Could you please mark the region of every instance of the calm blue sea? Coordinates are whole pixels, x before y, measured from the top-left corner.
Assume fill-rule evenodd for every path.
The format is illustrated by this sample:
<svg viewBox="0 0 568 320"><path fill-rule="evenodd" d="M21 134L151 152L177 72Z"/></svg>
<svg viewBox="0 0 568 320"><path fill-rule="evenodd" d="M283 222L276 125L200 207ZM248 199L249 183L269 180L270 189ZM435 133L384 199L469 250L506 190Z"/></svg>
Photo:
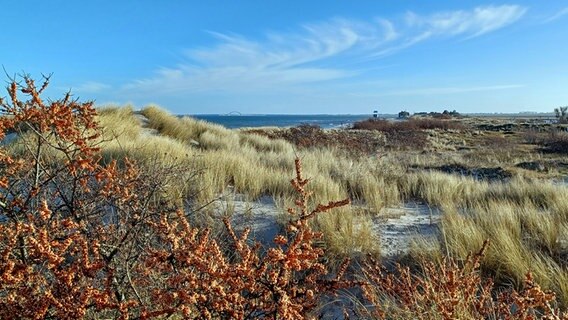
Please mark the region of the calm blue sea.
<svg viewBox="0 0 568 320"><path fill-rule="evenodd" d="M269 126L286 127L296 126L302 124L308 124L317 125L323 128L335 128L349 125L354 122L370 118L373 115L272 115L225 115L201 114L199 115L190 115L192 117L214 123L220 124L228 128L255 127ZM394 118L394 115L379 115L383 118Z"/></svg>

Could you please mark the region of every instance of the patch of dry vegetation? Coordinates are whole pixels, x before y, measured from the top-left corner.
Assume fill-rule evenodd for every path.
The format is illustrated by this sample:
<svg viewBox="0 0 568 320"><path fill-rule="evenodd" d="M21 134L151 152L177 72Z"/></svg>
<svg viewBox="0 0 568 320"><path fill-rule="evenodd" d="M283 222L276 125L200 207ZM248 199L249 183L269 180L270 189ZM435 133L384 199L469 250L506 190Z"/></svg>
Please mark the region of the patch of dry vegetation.
<svg viewBox="0 0 568 320"><path fill-rule="evenodd" d="M295 127L284 129L279 128L275 129L245 129L244 132L249 133L253 133L265 136L276 141L280 139L286 140L300 149L321 148L332 148L347 151L355 156L360 155L366 155L372 153L385 144L385 140L382 135L370 134L364 134L342 130L324 130L316 125L303 124Z"/></svg>
<svg viewBox="0 0 568 320"><path fill-rule="evenodd" d="M412 119L397 121L392 121L381 119L370 119L354 123L353 125L353 129L366 130L375 130L385 132L414 131L419 130L430 130L434 129L449 130L462 130L466 127L459 121L428 118L410 118Z"/></svg>
<svg viewBox="0 0 568 320"><path fill-rule="evenodd" d="M544 147L544 150L547 152L564 154L568 154L568 132L564 131L555 131L550 132L548 136L541 142Z"/></svg>
<svg viewBox="0 0 568 320"><path fill-rule="evenodd" d="M525 275L522 289L501 291L496 294L493 281L483 278L480 271L481 261L485 255L490 241L485 241L479 251L475 255L469 254L461 264L450 258L445 257L439 262L421 261L420 270L413 272L407 267L397 265L395 272L387 271L380 263L371 260L364 265L365 281L363 285L364 296L371 302L371 307L362 308L361 315L381 319L538 319L567 319L568 315L557 307L554 292L543 290L534 280L530 272Z"/></svg>
<svg viewBox="0 0 568 320"><path fill-rule="evenodd" d="M102 151L106 158L115 159L127 155L135 159L160 159L200 169L199 179L188 186L181 184L170 186L175 190L185 190L174 194L183 196L192 195L191 202L192 206L210 214L218 211L217 203L211 201L228 192L244 193L251 201L267 194L274 197L284 208L294 204L293 192L288 183L288 173L292 169L291 164L296 156L292 145L281 139L270 139L262 135L231 130L187 117L183 118L176 117L152 105L140 112L147 117L149 128L156 130L158 134L142 134L137 138L117 139L107 142ZM364 215L353 215L350 208L344 208L332 213L333 218L314 222L316 227L327 235L327 243L330 253L348 255L355 251L376 253L378 244L370 229L370 218ZM313 203L325 202L350 195L344 181L333 178L329 171L340 172L343 165L336 163L335 152L330 150L315 150L301 154L306 164L305 171L311 178L314 191ZM368 198L375 203L379 197L374 194ZM100 114L101 118L110 116L110 112ZM112 127L112 118L105 121ZM321 162L322 157L329 161ZM130 117L123 114L120 117Z"/></svg>

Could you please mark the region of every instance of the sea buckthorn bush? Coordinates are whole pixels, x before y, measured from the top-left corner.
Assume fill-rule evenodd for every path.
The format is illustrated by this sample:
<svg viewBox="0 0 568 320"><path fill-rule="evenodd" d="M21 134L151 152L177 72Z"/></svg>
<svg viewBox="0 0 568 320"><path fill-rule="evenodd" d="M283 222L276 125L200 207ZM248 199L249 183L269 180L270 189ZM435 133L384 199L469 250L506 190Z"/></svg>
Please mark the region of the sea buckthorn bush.
<svg viewBox="0 0 568 320"><path fill-rule="evenodd" d="M0 225L0 318L20 317L37 319L52 318L70 319L85 318L148 318L179 315L185 318L272 318L295 319L310 316L318 306L319 298L344 285L341 279L346 263L332 276L322 262L323 249L314 245L322 234L312 230L308 221L317 214L348 204L348 200L319 205L313 211L306 208L310 194L305 188L308 181L302 177L300 161L296 161L296 178L291 182L298 194L297 209L289 209L290 221L286 235L279 235L274 239L275 245L264 254L248 237L249 230L237 235L229 222L224 221L230 239L221 240L212 238L207 228L201 229L191 225L188 213L162 200L159 196L162 185L159 181L176 169L165 166L150 173L142 171L135 162L126 159L103 164L99 151L100 133L92 102L81 103L68 94L59 100L45 101L40 96L48 85L49 77L39 86L28 76L23 76L20 82L12 80L8 88L9 98L1 100L0 140L8 134L16 135L15 149L10 152L3 147L0 154L0 200L2 221Z"/></svg>

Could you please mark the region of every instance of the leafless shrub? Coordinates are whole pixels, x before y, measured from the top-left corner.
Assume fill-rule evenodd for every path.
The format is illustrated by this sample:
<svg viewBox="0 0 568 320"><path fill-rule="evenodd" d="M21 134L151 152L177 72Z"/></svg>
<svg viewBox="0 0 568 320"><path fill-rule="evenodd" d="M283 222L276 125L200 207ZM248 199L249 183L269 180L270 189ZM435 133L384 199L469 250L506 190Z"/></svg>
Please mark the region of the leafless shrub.
<svg viewBox="0 0 568 320"><path fill-rule="evenodd" d="M550 132L546 138L542 142L544 149L544 151L554 153L560 153L564 154L568 153L568 132L564 132L557 130L555 130Z"/></svg>
<svg viewBox="0 0 568 320"><path fill-rule="evenodd" d="M394 272L387 271L380 263L370 259L363 268L367 282L363 284L364 295L373 305L362 312L380 319L523 319L568 319L568 313L563 312L556 307L555 294L549 291L544 291L534 282L530 273L526 275L524 286L522 291L508 290L494 295L494 285L490 279L483 279L480 270L481 262L488 244L486 240L478 254L468 256L462 265L451 259L445 258L439 263L429 261L422 264L422 272L412 273L410 268L398 265Z"/></svg>

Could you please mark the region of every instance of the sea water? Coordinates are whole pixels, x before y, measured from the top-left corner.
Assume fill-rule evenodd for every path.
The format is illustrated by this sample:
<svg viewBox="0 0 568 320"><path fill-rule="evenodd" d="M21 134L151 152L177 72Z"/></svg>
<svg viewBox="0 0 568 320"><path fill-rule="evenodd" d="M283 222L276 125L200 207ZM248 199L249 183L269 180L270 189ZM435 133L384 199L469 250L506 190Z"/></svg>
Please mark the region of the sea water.
<svg viewBox="0 0 568 320"><path fill-rule="evenodd" d="M371 115L329 115L325 114L315 115L292 115L288 114L252 115L229 115L207 114L200 114L198 115L189 115L192 117L210 122L219 124L229 128L256 127L291 127L303 124L316 125L322 128L332 128L347 127L355 122L368 119L374 117ZM396 115L379 115L380 118L394 118Z"/></svg>

